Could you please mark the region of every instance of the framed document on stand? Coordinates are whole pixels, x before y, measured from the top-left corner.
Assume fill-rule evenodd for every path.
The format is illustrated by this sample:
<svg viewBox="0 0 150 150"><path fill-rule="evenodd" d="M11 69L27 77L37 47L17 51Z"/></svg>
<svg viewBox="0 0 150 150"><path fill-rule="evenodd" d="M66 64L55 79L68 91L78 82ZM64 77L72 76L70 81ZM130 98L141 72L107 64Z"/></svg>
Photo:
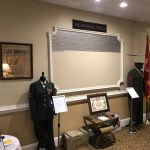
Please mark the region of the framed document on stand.
<svg viewBox="0 0 150 150"><path fill-rule="evenodd" d="M68 110L66 100L65 95L60 95L56 96L52 96L54 107L56 115L57 113L58 115L58 147L60 147L59 141L60 131L60 113L65 112L69 111Z"/></svg>
<svg viewBox="0 0 150 150"><path fill-rule="evenodd" d="M133 100L137 100L135 99L140 97L139 96L133 87L130 87L126 88L126 89L129 94L131 98L131 107L130 105L131 109L130 111L131 111L130 115L131 121L131 125L129 131L129 133L133 134L131 133L136 133L136 130L133 129Z"/></svg>

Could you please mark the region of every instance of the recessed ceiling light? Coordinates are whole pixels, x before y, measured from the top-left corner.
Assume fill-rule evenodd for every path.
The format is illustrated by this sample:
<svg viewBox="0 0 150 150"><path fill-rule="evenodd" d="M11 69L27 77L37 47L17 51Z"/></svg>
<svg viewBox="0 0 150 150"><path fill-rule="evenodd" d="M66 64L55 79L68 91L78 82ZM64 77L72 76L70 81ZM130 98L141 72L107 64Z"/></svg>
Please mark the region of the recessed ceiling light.
<svg viewBox="0 0 150 150"><path fill-rule="evenodd" d="M102 0L95 0L96 2L100 2Z"/></svg>
<svg viewBox="0 0 150 150"><path fill-rule="evenodd" d="M128 6L127 2L121 2L119 6L123 8Z"/></svg>

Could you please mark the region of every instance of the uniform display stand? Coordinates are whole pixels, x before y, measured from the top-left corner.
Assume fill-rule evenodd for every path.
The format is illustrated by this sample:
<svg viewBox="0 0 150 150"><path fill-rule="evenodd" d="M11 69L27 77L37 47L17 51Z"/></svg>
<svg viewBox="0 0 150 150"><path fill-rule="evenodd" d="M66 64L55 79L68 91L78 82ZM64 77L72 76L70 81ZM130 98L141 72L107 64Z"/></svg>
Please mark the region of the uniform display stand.
<svg viewBox="0 0 150 150"><path fill-rule="evenodd" d="M138 95L137 93L134 89L133 87L130 87L126 88L126 89L129 94L131 98L131 107L130 105L131 109L130 112L131 110L130 117L131 121L129 131L129 133L133 134L137 132L136 131L133 127L133 100L137 100L135 99L140 97Z"/></svg>
<svg viewBox="0 0 150 150"><path fill-rule="evenodd" d="M58 96L52 96L53 100L54 107L56 115L57 113L58 115L58 148L60 148L60 113L68 111L66 100L64 95L60 95Z"/></svg>

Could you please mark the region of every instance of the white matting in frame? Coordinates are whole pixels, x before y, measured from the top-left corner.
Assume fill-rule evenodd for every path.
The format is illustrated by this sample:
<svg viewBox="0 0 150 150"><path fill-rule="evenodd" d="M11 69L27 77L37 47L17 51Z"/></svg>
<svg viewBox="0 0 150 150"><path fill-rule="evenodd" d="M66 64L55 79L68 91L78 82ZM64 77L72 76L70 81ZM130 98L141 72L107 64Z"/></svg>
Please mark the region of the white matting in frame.
<svg viewBox="0 0 150 150"><path fill-rule="evenodd" d="M90 98L91 106L92 106L91 109L92 107L92 112L103 110L108 109L105 96L100 96L96 97Z"/></svg>
<svg viewBox="0 0 150 150"><path fill-rule="evenodd" d="M106 112L110 110L109 107L109 105L107 95L106 93L102 93L98 94L94 94L88 95L87 96L89 107L90 112L91 116L93 114L99 113L103 113Z"/></svg>

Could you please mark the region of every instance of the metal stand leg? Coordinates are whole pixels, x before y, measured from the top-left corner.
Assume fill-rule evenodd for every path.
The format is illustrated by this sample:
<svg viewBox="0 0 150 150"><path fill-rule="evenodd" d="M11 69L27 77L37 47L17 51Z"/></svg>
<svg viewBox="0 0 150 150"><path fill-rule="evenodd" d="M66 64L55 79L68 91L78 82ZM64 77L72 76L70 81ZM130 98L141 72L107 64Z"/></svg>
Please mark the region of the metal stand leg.
<svg viewBox="0 0 150 150"><path fill-rule="evenodd" d="M130 113L131 122L129 130L129 133L134 134L136 133L136 131L133 127L133 99L131 97L131 115Z"/></svg>
<svg viewBox="0 0 150 150"><path fill-rule="evenodd" d="M60 147L60 112L58 115L58 150Z"/></svg>

